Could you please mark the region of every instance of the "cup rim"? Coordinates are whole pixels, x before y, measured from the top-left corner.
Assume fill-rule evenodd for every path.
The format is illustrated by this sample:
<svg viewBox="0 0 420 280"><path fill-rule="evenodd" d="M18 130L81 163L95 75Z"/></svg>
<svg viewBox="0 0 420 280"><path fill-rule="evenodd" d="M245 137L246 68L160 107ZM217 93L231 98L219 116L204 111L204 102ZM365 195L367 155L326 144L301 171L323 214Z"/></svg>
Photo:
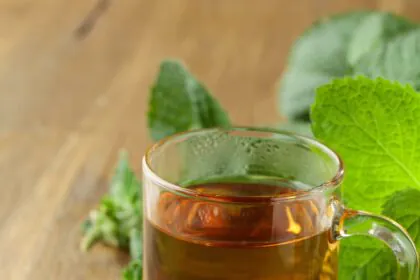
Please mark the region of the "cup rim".
<svg viewBox="0 0 420 280"><path fill-rule="evenodd" d="M343 179L344 175L344 165L342 160L338 154L330 148L316 139L287 131L279 129L252 127L244 127L237 126L226 128L210 128L191 130L178 133L172 135L164 138L151 145L147 150L142 160L143 174L155 184L160 186L168 191L203 200L232 202L233 201L241 203L268 203L283 202L289 200L295 200L304 199L318 193L323 193L329 190L333 190L339 186ZM152 153L167 143L179 138L212 131L215 132L242 132L269 133L297 138L321 149L326 154L334 159L337 163L337 171L334 176L325 182L308 190L288 195L287 194L274 197L272 196L263 197L259 196L242 196L220 195L210 194L197 191L177 185L162 178L155 172L151 166L151 157Z"/></svg>

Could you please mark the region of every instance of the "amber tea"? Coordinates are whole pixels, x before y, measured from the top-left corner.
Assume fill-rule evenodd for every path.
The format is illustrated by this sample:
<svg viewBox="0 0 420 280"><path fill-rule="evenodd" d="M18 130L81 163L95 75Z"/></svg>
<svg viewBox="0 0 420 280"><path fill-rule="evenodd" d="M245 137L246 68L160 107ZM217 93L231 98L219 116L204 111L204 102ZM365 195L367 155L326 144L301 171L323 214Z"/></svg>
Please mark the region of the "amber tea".
<svg viewBox="0 0 420 280"><path fill-rule="evenodd" d="M330 225L327 219L321 219L328 214L323 197L314 196L299 200L293 199L276 203L276 197L295 196L304 190L292 182L262 183L229 183L211 183L195 185L188 187L196 191L211 196L211 200L197 200L191 197L179 196L169 192L160 192L155 221L145 220L145 245L147 280L291 280L337 279L337 243L332 242L329 233ZM221 194L223 199L216 201Z"/></svg>

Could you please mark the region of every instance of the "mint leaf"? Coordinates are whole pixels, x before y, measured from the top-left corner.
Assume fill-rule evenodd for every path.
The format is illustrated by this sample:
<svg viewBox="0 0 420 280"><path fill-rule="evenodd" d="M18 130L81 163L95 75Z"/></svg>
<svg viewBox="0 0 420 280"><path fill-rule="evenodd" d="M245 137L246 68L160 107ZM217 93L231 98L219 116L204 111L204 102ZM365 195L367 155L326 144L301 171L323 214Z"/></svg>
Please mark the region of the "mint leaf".
<svg viewBox="0 0 420 280"><path fill-rule="evenodd" d="M380 241L373 238L362 236L352 236L354 237L340 241L339 268L339 280L352 280L381 279L387 280L396 279L396 271L397 267L395 258L391 250L384 244Z"/></svg>
<svg viewBox="0 0 420 280"><path fill-rule="evenodd" d="M338 152L341 156L346 166L346 176L343 186L343 196L348 206L379 213L382 205L389 195L398 190L405 190L409 185L420 189L418 170L420 166L418 146L420 125L418 121L420 114L420 97L411 87L402 85L381 79L372 80L363 77L339 79L318 89L315 103L312 108L311 114L313 131L316 137ZM395 279L396 265L395 259L388 248L376 241L365 237L353 237L342 242L340 252L340 279ZM390 211L390 207L384 214L396 218ZM395 200L393 205L405 205L399 201Z"/></svg>
<svg viewBox="0 0 420 280"><path fill-rule="evenodd" d="M420 209L419 205L420 199L420 191L417 189L407 189L395 193L387 200L383 206L383 214L393 219L403 226L407 230L414 242L418 251L420 251Z"/></svg>
<svg viewBox="0 0 420 280"><path fill-rule="evenodd" d="M347 60L347 54L350 40L354 30L358 25L370 12L352 12L350 13L342 14L320 20L307 30L294 44L288 60L288 65L280 82L279 91L279 110L290 120L309 120L309 109L314 99L316 88L321 85L331 81L334 78L340 77L348 75L352 75L353 71Z"/></svg>
<svg viewBox="0 0 420 280"><path fill-rule="evenodd" d="M409 86L405 86L382 79L371 80L365 77L339 79L318 89L315 103L312 108L312 128L315 136L339 153L346 166L346 175L342 191L348 206L357 209L361 209L379 213L382 205L388 196L396 191L406 189L409 185L420 190L420 151L419 147L420 141L420 96Z"/></svg>
<svg viewBox="0 0 420 280"><path fill-rule="evenodd" d="M417 25L402 17L390 13L376 12L365 17L357 27L354 32L350 42L347 58L349 63L354 66L361 58L372 50L380 46L396 36L413 29L417 27Z"/></svg>
<svg viewBox="0 0 420 280"><path fill-rule="evenodd" d="M415 89L420 90L420 58L418 54L418 51L420 47L420 29L415 29L395 37L386 44L380 45L366 55L362 57L355 67L357 73L361 73L373 78L378 77L382 77L387 79L411 84Z"/></svg>
<svg viewBox="0 0 420 280"><path fill-rule="evenodd" d="M384 245L379 245L380 242L374 239L363 237L353 237L345 241L340 244L340 279L396 279L396 261L390 249ZM420 191L416 189L406 189L395 193L387 200L383 206L383 215L387 216L401 224L408 232L414 241L418 250L420 249L420 209L418 206L420 199Z"/></svg>
<svg viewBox="0 0 420 280"><path fill-rule="evenodd" d="M176 61L166 60L160 64L160 71L154 85L151 90L151 94L149 102L148 124L152 139L157 140L176 133L198 128L223 127L230 126L229 118L218 102L212 97L204 86L192 76L182 64Z"/></svg>

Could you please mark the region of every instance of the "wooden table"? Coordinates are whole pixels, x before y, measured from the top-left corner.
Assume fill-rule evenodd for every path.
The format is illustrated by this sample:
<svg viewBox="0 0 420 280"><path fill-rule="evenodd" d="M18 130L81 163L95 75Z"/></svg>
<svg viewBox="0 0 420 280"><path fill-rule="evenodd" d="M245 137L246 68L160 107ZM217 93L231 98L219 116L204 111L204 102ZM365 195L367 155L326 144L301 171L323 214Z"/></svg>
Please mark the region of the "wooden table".
<svg viewBox="0 0 420 280"><path fill-rule="evenodd" d="M333 1L299 0L299 5L277 0L254 1L250 0L162 0L158 1L124 0L0 0L0 177L2 181L0 191L0 279L10 280L33 279L45 280L50 279L118 279L121 267L127 263L127 256L123 253L99 245L87 254L79 252L80 223L106 190L108 178L114 166L118 150L125 147L130 153L132 163L139 172L141 156L149 143L145 117L149 87L154 79L159 62L168 56L183 59L190 68L214 93L228 111L235 123L241 125L276 123L275 92L276 81L281 73L290 44L303 29L319 16L356 7L374 8L377 1Z"/></svg>

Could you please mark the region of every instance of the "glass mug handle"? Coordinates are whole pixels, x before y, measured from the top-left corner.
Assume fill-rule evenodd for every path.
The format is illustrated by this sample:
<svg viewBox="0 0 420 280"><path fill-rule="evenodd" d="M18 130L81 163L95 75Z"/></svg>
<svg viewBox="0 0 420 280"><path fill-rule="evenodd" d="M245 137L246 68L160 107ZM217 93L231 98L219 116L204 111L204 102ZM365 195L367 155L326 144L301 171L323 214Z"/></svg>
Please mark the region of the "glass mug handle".
<svg viewBox="0 0 420 280"><path fill-rule="evenodd" d="M333 223L333 236L335 240L339 240L345 238L358 235L374 237L384 242L393 252L397 259L398 265L398 275L397 279L404 280L419 280L419 258L414 243L404 228L394 221L386 217L365 212L345 208L340 202L334 200L333 204L337 214Z"/></svg>

